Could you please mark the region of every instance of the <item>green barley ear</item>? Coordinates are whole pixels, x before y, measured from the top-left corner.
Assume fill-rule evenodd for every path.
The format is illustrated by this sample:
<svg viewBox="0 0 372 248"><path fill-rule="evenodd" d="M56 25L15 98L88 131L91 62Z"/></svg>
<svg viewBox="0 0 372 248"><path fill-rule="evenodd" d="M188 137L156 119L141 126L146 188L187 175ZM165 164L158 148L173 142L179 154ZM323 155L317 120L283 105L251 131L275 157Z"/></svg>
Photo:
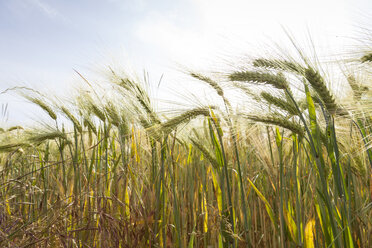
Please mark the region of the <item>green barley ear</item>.
<svg viewBox="0 0 372 248"><path fill-rule="evenodd" d="M282 73L277 73L276 75L271 73L264 72L248 71L244 71L240 72L235 72L230 74L229 77L230 80L234 81L249 82L266 84L270 85L278 89L287 89L289 88L288 83L286 79Z"/></svg>
<svg viewBox="0 0 372 248"><path fill-rule="evenodd" d="M97 100L93 99L89 94L82 94L78 99L78 104L80 111L87 112L86 114L87 116L91 116L92 114L99 118L102 122L105 122L106 118L106 117L105 113L97 103Z"/></svg>
<svg viewBox="0 0 372 248"><path fill-rule="evenodd" d="M0 145L0 152L10 152L20 149L21 147L30 146L29 144L21 142L17 143L10 144Z"/></svg>
<svg viewBox="0 0 372 248"><path fill-rule="evenodd" d="M165 122L160 125L162 130L166 131L166 132L170 131L174 129L179 125L183 123L187 122L200 115L205 116L209 116L209 107L199 107L185 112L180 115L169 120Z"/></svg>
<svg viewBox="0 0 372 248"><path fill-rule="evenodd" d="M190 138L191 141L196 148L200 150L200 151L209 162L211 163L214 168L218 168L219 167L219 163L217 161L207 149L201 142L198 142L192 138Z"/></svg>
<svg viewBox="0 0 372 248"><path fill-rule="evenodd" d="M145 116L141 115L138 116L139 120L139 121L143 128L144 127L146 129L150 128L151 127L151 123Z"/></svg>
<svg viewBox="0 0 372 248"><path fill-rule="evenodd" d="M37 105L42 109L54 120L58 119L56 114L48 104L40 98L24 95L22 96L31 102Z"/></svg>
<svg viewBox="0 0 372 248"><path fill-rule="evenodd" d="M252 92L251 89L250 89L245 85L240 82L233 82L233 86L239 89L244 93L249 96L256 101L259 102L261 101L260 96Z"/></svg>
<svg viewBox="0 0 372 248"><path fill-rule="evenodd" d="M338 108L334 98L330 91L328 89L326 85L324 80L319 73L319 72L310 67L308 67L305 71L305 77L315 91L319 96L322 101L324 102L325 106L329 113L334 114Z"/></svg>
<svg viewBox="0 0 372 248"><path fill-rule="evenodd" d="M91 112L96 116L103 122L105 122L106 118L106 116L104 112L96 105L92 102L90 102L88 108L90 111Z"/></svg>
<svg viewBox="0 0 372 248"><path fill-rule="evenodd" d="M287 101L282 98L276 97L266 92L262 92L261 95L262 98L266 100L269 104L272 104L283 110L284 110L293 115L298 115L298 112L296 108L293 104L293 103Z"/></svg>
<svg viewBox="0 0 372 248"><path fill-rule="evenodd" d="M349 75L347 78L347 80L353 92L353 93L355 100L360 100L362 95L370 89L366 86L364 86L357 82L356 78L352 75Z"/></svg>
<svg viewBox="0 0 372 248"><path fill-rule="evenodd" d="M73 124L77 130L81 133L82 131L82 125L81 127L80 123L72 113L66 108L62 106L61 109L61 110L64 114Z"/></svg>
<svg viewBox="0 0 372 248"><path fill-rule="evenodd" d="M372 53L368 53L370 54L367 54L362 57L361 58L361 62L364 63L372 62Z"/></svg>
<svg viewBox="0 0 372 248"><path fill-rule="evenodd" d="M124 78L117 75L112 69L111 72L114 78L111 82L118 86L122 95L127 98L135 99L135 100L148 116L153 124L160 124L160 119L156 114L152 107L150 98L146 90L141 83L140 84L137 80L133 80L127 77ZM139 112L142 110L135 106L135 110ZM142 113L137 113L140 114Z"/></svg>
<svg viewBox="0 0 372 248"><path fill-rule="evenodd" d="M92 122L88 117L85 117L83 121L84 126L88 128L88 130L94 131L92 132L96 135L97 135L97 131L96 128Z"/></svg>
<svg viewBox="0 0 372 248"><path fill-rule="evenodd" d="M47 140L54 140L58 138L60 139L67 140L67 138L66 134L60 131L54 130L50 131L42 131L29 133L28 142L29 140L32 144L33 143L39 144Z"/></svg>
<svg viewBox="0 0 372 248"><path fill-rule="evenodd" d="M271 59L273 60L261 58L259 59L255 59L253 62L253 66L258 67L263 67L261 68L280 70L292 72L299 74L301 74L304 72L304 68L300 65L296 63L285 60L279 60Z"/></svg>
<svg viewBox="0 0 372 248"><path fill-rule="evenodd" d="M10 132L16 130L23 130L23 127L21 126L14 126L9 128L5 131Z"/></svg>
<svg viewBox="0 0 372 248"><path fill-rule="evenodd" d="M301 136L304 136L304 130L302 126L297 123L288 120L283 117L277 117L281 115L277 114L275 116L273 115L267 116L249 115L245 116L250 120L268 124L276 125L287 129Z"/></svg>
<svg viewBox="0 0 372 248"><path fill-rule="evenodd" d="M117 109L116 108L110 101L104 108L107 115L111 122L114 126L119 127L119 126L122 121Z"/></svg>
<svg viewBox="0 0 372 248"><path fill-rule="evenodd" d="M224 93L222 88L218 85L218 83L207 77L200 74L191 72L190 75L195 78L201 81L203 81L210 85L212 88L216 90L217 94L221 96L222 97L224 97Z"/></svg>

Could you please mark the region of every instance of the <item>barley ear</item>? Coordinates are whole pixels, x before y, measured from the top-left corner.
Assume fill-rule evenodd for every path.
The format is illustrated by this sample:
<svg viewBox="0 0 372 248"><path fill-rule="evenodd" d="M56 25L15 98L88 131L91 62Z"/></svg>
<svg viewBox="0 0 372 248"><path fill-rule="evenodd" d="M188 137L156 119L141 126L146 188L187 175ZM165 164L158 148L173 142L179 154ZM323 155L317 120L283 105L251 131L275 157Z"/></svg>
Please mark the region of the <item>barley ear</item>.
<svg viewBox="0 0 372 248"><path fill-rule="evenodd" d="M282 73L280 73L274 74L265 72L247 71L244 71L240 72L235 72L230 74L229 77L230 80L235 81L247 82L258 83L267 84L272 86L278 89L288 89L289 87L288 83L286 79Z"/></svg>
<svg viewBox="0 0 372 248"><path fill-rule="evenodd" d="M325 106L329 113L333 114L336 113L337 108L338 108L335 102L335 100L333 96L327 87L324 80L321 76L318 71L314 70L312 67L308 67L305 71L305 77L315 91L319 96L322 101L324 102Z"/></svg>
<svg viewBox="0 0 372 248"><path fill-rule="evenodd" d="M200 74L191 72L190 75L195 78L201 81L203 81L210 85L212 88L216 90L217 94L221 96L222 97L224 97L224 93L222 88L218 85L218 83L211 79L207 77Z"/></svg>
<svg viewBox="0 0 372 248"><path fill-rule="evenodd" d="M302 126L297 123L288 120L283 117L276 117L279 116L278 114L274 116L272 115L268 116L248 115L246 117L251 120L263 123L275 125L282 127L291 131L301 136L304 136L304 130Z"/></svg>
<svg viewBox="0 0 372 248"><path fill-rule="evenodd" d="M42 109L54 120L58 119L57 118L57 116L53 109L49 106L46 102L39 98L30 96L24 96L26 99L33 103L37 105Z"/></svg>
<svg viewBox="0 0 372 248"><path fill-rule="evenodd" d="M285 60L279 60L271 59L273 60L268 59L260 58L259 59L255 59L253 62L253 66L258 67L263 67L261 68L280 70L292 72L299 74L301 74L304 72L304 68L300 65L296 63Z"/></svg>
<svg viewBox="0 0 372 248"><path fill-rule="evenodd" d="M262 92L261 95L262 98L266 100L269 104L272 104L285 111L293 115L298 115L298 112L296 108L292 103L282 99L283 98L276 97L266 92Z"/></svg>
<svg viewBox="0 0 372 248"><path fill-rule="evenodd" d="M364 63L372 62L372 53L368 53L370 54L367 54L362 57L361 58L361 62Z"/></svg>

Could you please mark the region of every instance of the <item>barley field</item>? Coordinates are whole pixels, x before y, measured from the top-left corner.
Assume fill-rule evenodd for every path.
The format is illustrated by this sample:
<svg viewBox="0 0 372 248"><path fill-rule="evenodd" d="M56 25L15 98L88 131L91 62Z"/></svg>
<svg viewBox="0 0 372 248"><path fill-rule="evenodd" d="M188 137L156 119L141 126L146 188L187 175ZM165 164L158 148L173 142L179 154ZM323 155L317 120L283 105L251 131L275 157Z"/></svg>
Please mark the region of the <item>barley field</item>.
<svg viewBox="0 0 372 248"><path fill-rule="evenodd" d="M214 91L215 97L220 102L166 113L157 110L150 94L147 77L131 77L110 69L107 75L111 94L105 94L81 75L89 90L80 92L70 101L57 101L40 92L26 88L10 89L45 112L50 119L38 128L19 126L1 129L0 161L0 247L7 247L259 247L372 247L372 169L372 53L364 52L361 56L348 61L336 61L346 68L343 74L338 76L348 83L342 88L343 96L339 96L332 87L321 64L308 59L254 58L239 70L227 70L217 75L205 75L196 71L188 72L190 79L199 81ZM225 94L227 89L232 89L250 101L237 105Z"/></svg>

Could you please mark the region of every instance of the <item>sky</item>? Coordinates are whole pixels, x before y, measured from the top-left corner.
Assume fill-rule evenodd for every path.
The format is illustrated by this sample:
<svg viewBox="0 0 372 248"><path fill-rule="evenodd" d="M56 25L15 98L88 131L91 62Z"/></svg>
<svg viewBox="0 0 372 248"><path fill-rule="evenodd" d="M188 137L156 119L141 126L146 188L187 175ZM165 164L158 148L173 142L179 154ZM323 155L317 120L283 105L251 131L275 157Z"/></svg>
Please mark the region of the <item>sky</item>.
<svg viewBox="0 0 372 248"><path fill-rule="evenodd" d="M27 86L41 91L68 94L79 80L75 69L93 81L99 71L113 64L124 69L129 68L140 73L145 69L156 83L163 74L162 88L156 97L164 100L168 98L176 101L176 91L182 88L181 92L195 91L195 85L187 86L187 79L179 68L189 68L199 70L207 70L213 68L220 62L235 58L242 54L257 53L263 52L267 44L277 44L288 46L289 41L283 29L288 30L295 38L312 37L320 52L337 51L349 46L358 36L358 32L372 23L372 3L367 0L315 0L311 1L291 0L262 0L258 1L240 0L86 0L0 0L0 92L15 86ZM0 102L1 106L8 105L8 117L1 122L21 122L36 117L24 100L13 94L0 94Z"/></svg>

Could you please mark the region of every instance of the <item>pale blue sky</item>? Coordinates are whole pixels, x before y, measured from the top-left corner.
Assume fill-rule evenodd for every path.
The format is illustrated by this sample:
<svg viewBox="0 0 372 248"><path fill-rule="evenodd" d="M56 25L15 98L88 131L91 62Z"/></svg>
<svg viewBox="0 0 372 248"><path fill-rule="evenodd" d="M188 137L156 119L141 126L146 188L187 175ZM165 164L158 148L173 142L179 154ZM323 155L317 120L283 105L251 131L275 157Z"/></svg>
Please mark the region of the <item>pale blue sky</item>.
<svg viewBox="0 0 372 248"><path fill-rule="evenodd" d="M280 24L286 27L295 35L304 35L309 27L314 36L325 40L333 46L342 47L348 38L356 37L358 26L366 28L371 21L372 8L369 0L316 0L312 1L284 0L280 1L270 0L253 1L235 0L226 1L220 0L137 0L74 0L0 0L0 92L9 87L26 85L40 90L65 91L77 80L73 68L87 74L113 61L123 61L132 63L135 69L145 68L155 77L159 77L162 73L166 73L165 83L174 88L178 87L174 79L176 65L180 64L205 69L217 58L253 51L252 44L258 44L269 37L276 42L284 37ZM2 95L0 104L9 103L10 119L20 120L31 117L23 109L24 102L16 98ZM167 98L166 94L160 94L162 98Z"/></svg>
<svg viewBox="0 0 372 248"><path fill-rule="evenodd" d="M196 18L193 18L194 13L187 4L175 4L175 1L157 1L155 6L149 1L82 0L77 1L45 0L0 0L0 58L1 72L0 79L2 88L8 83L12 84L21 79L26 80L28 76L33 80L37 80L39 75L56 73L56 77L60 76L65 77L67 72L74 68L94 63L107 53L115 53L121 49L130 52L136 52L140 56L146 57L146 52L151 49L139 39L136 33L142 21L152 15L164 15L167 19L174 15L174 25L180 26L185 25L195 25ZM179 11L191 18L183 24L181 19L176 19Z"/></svg>

